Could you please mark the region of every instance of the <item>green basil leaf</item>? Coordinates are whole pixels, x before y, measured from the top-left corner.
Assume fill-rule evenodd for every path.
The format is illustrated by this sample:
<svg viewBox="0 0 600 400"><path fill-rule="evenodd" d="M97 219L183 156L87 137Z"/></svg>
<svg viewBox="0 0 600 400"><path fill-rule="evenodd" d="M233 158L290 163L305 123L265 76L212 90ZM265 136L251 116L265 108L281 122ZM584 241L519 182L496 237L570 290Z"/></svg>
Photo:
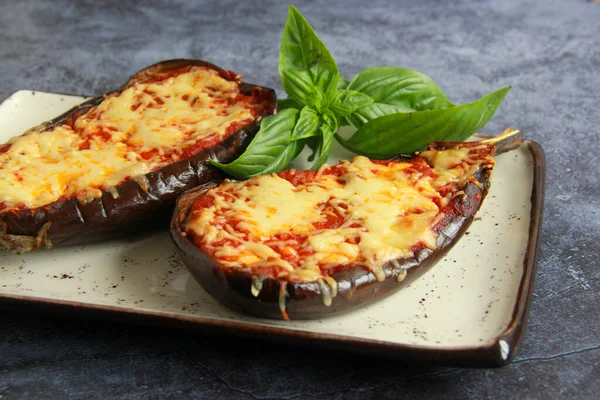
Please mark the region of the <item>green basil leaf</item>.
<svg viewBox="0 0 600 400"><path fill-rule="evenodd" d="M354 152L374 158L388 158L402 153L407 154L423 149L429 142L444 141L462 141L466 139L486 124L492 116L510 88L506 87L487 95L476 101L459 106L444 109L420 111L408 113L397 113L384 116L371 120L346 139L336 135L336 139L345 147Z"/></svg>
<svg viewBox="0 0 600 400"><path fill-rule="evenodd" d="M337 117L344 117L374 102L373 99L367 95L361 93L357 91L349 90L337 90L332 97L329 104L329 108L334 112Z"/></svg>
<svg viewBox="0 0 600 400"><path fill-rule="evenodd" d="M347 89L358 91L371 97L375 103L379 103L402 106L411 111L417 111L448 108L454 106L446 97L438 86L427 76L417 71L405 68L391 67L376 67L363 70L352 80Z"/></svg>
<svg viewBox="0 0 600 400"><path fill-rule="evenodd" d="M322 116L322 121L323 121L319 127L321 142L320 140L319 157L310 169L317 170L328 160L333 144L334 140L334 136L337 130L337 122L333 114L330 110Z"/></svg>
<svg viewBox="0 0 600 400"><path fill-rule="evenodd" d="M358 91L371 97L375 102L362 108L346 118L354 128L359 129L362 125L375 118L397 112L407 112L449 108L455 106L446 97L439 87L427 76L417 71L405 68L389 67L376 67L363 70L348 84L348 89Z"/></svg>
<svg viewBox="0 0 600 400"><path fill-rule="evenodd" d="M336 89L339 79L339 73L335 61L326 47L318 37L306 20L295 7L289 6L288 18L285 24L281 43L279 69L280 76L283 88L289 95L303 104L311 104L315 95L315 87L320 88L326 95Z"/></svg>
<svg viewBox="0 0 600 400"><path fill-rule="evenodd" d="M313 96L308 104L309 104L315 107L320 112L326 109L327 109L327 97L323 91L318 87L314 88Z"/></svg>
<svg viewBox="0 0 600 400"><path fill-rule="evenodd" d="M320 117L318 113L315 109L310 106L305 106L300 112L299 118L293 130L291 140L295 141L309 137L318 135L318 130L320 123Z"/></svg>
<svg viewBox="0 0 600 400"><path fill-rule="evenodd" d="M346 89L350 83L350 81L344 77L342 76L340 76L336 89L341 90Z"/></svg>
<svg viewBox="0 0 600 400"><path fill-rule="evenodd" d="M295 159L302 150L305 144L301 141L292 141L286 148L279 158L278 156L276 161L264 169L259 175L264 175L268 174L275 173L285 170L288 165Z"/></svg>
<svg viewBox="0 0 600 400"><path fill-rule="evenodd" d="M291 98L287 98L285 99L279 99L278 102L278 107L280 111L286 109L290 108L294 108L298 110L301 110L303 106L297 101Z"/></svg>
<svg viewBox="0 0 600 400"><path fill-rule="evenodd" d="M401 105L392 105L380 103L372 103L355 111L345 117L349 124L357 129L368 122L379 117L400 112L406 113L414 111Z"/></svg>
<svg viewBox="0 0 600 400"><path fill-rule="evenodd" d="M222 164L213 160L209 161L214 165L230 175L238 179L246 179L253 176L281 171L290 163L297 154L298 147L301 143L294 144L291 139L293 129L296 124L299 114L298 110L291 108L279 112L262 120L259 131L249 145L244 153L234 161L228 164Z"/></svg>
<svg viewBox="0 0 600 400"><path fill-rule="evenodd" d="M326 125L330 128L329 129L335 133L338 129L338 125L336 116L335 115L331 110L328 110L322 114L321 117Z"/></svg>

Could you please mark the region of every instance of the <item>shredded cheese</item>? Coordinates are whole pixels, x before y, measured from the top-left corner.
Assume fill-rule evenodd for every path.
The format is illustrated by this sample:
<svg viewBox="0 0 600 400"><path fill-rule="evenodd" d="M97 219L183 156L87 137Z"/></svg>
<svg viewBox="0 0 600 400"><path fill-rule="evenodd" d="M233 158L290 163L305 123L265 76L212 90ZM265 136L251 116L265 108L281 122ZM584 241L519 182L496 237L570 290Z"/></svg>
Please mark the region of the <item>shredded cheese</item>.
<svg viewBox="0 0 600 400"><path fill-rule="evenodd" d="M386 277L382 267L393 260L412 257L416 248L436 248L438 235L433 227L444 218L442 209L450 196L443 193L450 187L454 193L462 189L461 182L465 182L481 162L475 160L469 150L458 149L447 155L439 151L424 152L423 160L432 160L426 174L411 162L392 162L385 166L358 155L352 162L342 161L343 174L339 176L328 172L329 166L320 170L314 177L296 185L276 174L256 177L244 182L226 182L208 191L205 195L212 198L212 205L193 210L183 228L196 239L196 244L216 257L225 268L238 268L251 272L258 267L264 276L264 267L273 267L272 275L292 281L307 282L327 277L331 268L340 265L360 265L372 271L381 280ZM327 221L331 216L344 219L334 227L327 227Z"/></svg>
<svg viewBox="0 0 600 400"><path fill-rule="evenodd" d="M35 208L51 203L61 198L78 197L82 199L100 197L102 189L117 185L128 179L146 174L178 160L185 150L208 138L216 137L217 143L226 137L228 127L235 123L245 124L252 120L251 105L239 94L238 83L222 78L214 69L194 67L188 71L158 82L137 84L116 95L111 95L70 124L65 123L47 131L38 132L32 131L9 140L5 147L9 149L0 154L0 202L5 210L18 207Z"/></svg>

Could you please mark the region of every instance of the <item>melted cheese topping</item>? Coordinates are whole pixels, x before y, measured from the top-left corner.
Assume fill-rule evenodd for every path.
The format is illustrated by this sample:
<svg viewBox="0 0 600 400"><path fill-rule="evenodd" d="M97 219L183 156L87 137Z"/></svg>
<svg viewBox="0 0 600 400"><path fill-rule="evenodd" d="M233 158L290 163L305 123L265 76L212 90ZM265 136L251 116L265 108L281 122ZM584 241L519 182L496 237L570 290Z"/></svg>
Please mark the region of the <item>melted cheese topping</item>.
<svg viewBox="0 0 600 400"><path fill-rule="evenodd" d="M214 145L232 133L227 129L237 123L244 125L253 120L252 107L246 100L249 96L240 95L237 82L227 80L219 76L218 72L204 67L194 67L188 71L161 81L136 85L106 99L76 119L47 131L32 131L12 139L1 148L8 149L0 155L0 210L14 208L34 208L51 203L61 198L76 196L81 200L99 197L102 190L157 169L203 150L199 144L205 143ZM193 148L195 153L184 155L187 148Z"/></svg>
<svg viewBox="0 0 600 400"><path fill-rule="evenodd" d="M380 281L386 277L382 266L392 260L412 257L416 248L436 249L437 241L436 224L443 216L441 211L451 197L481 164L473 160L469 149L457 149L448 155L434 150L425 152L421 160L428 160L431 164L417 168L415 162L394 162L384 165L360 156L351 161L343 161L336 167L323 167L317 176L297 186L276 174L256 177L244 182L227 182L208 191L204 197L211 199L213 205L194 208L183 228L195 238L195 243L216 258L224 268L237 268L290 281L305 282L326 278L336 266L345 265L362 266L374 272ZM340 168L344 172L339 176L331 172L333 168ZM327 218L338 220L333 225Z"/></svg>

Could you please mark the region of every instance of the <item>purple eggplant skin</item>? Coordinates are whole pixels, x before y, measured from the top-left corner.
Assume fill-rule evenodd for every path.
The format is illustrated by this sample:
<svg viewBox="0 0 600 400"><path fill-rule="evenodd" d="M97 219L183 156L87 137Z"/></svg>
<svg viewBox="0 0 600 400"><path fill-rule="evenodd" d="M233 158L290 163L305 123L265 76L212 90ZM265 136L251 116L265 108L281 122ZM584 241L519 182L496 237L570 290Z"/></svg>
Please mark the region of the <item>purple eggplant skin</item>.
<svg viewBox="0 0 600 400"><path fill-rule="evenodd" d="M463 189L466 195L454 197L449 204L456 212L445 216L438 230L437 248L433 250L427 248L416 251L414 257L407 259L398 259L396 263L388 262L384 267L386 279L378 281L373 273L361 267L354 267L332 275L338 286L337 294L329 306L325 305L323 299L330 294L322 292L322 286L318 282L294 283L267 278L262 281L262 287L256 298L251 292L253 278L251 274L237 270L221 268L217 260L194 245L186 236L180 225L187 219L194 201L214 184L207 185L193 189L183 194L178 200L171 224L171 235L176 247L176 251L192 275L211 296L230 308L254 316L275 319L290 319L294 320L315 319L342 314L382 299L406 286L422 275L443 258L469 227L488 192L493 165L480 168L473 176L478 183L468 182ZM462 143L445 143L429 147L440 149L466 145Z"/></svg>
<svg viewBox="0 0 600 400"><path fill-rule="evenodd" d="M223 163L231 162L241 155L259 129L262 118L275 113L277 109L275 90L241 82L239 88L242 93L249 94L258 88L269 105L263 110L263 114L216 146L202 151L194 156L174 163L136 179L129 180L115 187L118 197L105 190L100 197L83 204L75 198L60 200L38 208L4 212L0 216L2 227L0 234L0 247L20 253L38 249L81 244L121 237L162 227L167 228L177 197L191 188L210 182L223 180L226 176L206 160L213 159ZM204 61L187 59L178 59L160 62L139 71L117 90L88 100L50 121L33 128L34 131L44 131L61 124L76 115L80 115L103 101L104 96L119 93L132 86L143 83L160 74L190 66L203 66L230 76L230 72Z"/></svg>

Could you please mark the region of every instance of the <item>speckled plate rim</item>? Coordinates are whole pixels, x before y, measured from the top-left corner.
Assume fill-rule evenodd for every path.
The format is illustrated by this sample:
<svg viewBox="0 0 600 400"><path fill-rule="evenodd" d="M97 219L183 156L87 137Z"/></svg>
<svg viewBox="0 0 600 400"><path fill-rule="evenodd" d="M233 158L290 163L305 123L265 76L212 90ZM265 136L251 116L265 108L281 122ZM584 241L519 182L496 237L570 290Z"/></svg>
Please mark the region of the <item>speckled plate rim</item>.
<svg viewBox="0 0 600 400"><path fill-rule="evenodd" d="M544 151L541 145L534 141L524 140L533 158L533 182L532 186L530 220L527 245L523 263L524 268L512 316L508 326L500 335L478 346L466 346L447 348L393 343L385 341L349 336L298 330L246 322L225 320L126 307L123 307L0 293L0 307L13 310L34 311L48 311L59 315L114 320L121 322L202 330L208 333L226 333L238 336L248 336L262 340L276 340L302 345L314 346L401 359L410 361L463 366L500 366L509 363L517 352L523 338L533 291L542 222L546 173L546 160Z"/></svg>

